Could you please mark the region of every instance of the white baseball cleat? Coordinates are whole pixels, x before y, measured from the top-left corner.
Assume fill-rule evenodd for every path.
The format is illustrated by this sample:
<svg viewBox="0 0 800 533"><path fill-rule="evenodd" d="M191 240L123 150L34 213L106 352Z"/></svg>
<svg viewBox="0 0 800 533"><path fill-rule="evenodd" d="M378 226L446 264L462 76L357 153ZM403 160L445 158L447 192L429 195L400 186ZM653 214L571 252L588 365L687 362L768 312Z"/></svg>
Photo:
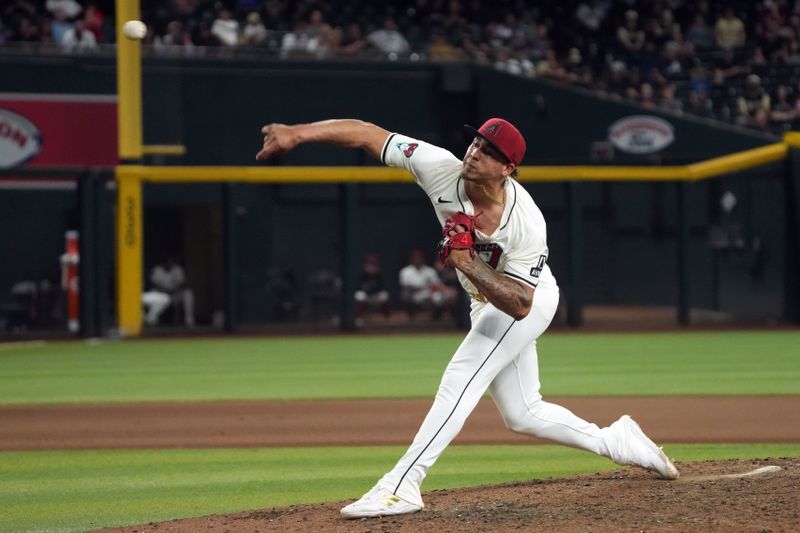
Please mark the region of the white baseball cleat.
<svg viewBox="0 0 800 533"><path fill-rule="evenodd" d="M375 517L404 514L408 514L420 511L424 506L424 504L414 504L402 499L388 490L378 486L376 486L357 501L342 508L340 512L345 518L352 518Z"/></svg>
<svg viewBox="0 0 800 533"><path fill-rule="evenodd" d="M607 428L609 435L606 442L612 460L618 464L639 466L658 473L662 478L672 480L677 479L680 475L677 469L661 448L645 435L638 424L629 415L624 415Z"/></svg>

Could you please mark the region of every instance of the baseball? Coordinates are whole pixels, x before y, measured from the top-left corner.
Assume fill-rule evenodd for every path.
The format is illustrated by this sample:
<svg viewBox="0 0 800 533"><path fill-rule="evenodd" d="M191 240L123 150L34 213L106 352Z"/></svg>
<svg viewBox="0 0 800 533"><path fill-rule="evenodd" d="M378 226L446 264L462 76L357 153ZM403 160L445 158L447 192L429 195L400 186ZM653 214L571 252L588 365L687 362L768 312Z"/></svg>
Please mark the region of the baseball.
<svg viewBox="0 0 800 533"><path fill-rule="evenodd" d="M123 26L123 32L126 37L133 40L139 40L145 37L147 33L147 27L142 21L138 20L130 20L125 22Z"/></svg>

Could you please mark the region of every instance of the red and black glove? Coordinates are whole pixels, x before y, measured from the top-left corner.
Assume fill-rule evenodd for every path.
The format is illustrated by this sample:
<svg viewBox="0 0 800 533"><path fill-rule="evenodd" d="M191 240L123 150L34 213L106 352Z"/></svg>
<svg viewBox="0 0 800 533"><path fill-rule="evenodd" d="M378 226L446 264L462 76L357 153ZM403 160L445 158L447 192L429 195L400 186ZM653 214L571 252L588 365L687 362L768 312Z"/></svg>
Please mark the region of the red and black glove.
<svg viewBox="0 0 800 533"><path fill-rule="evenodd" d="M438 244L438 255L443 265L448 265L447 259L453 249L469 249L471 254L474 258L475 230L476 225L475 218L462 212L458 212L447 219L443 229L443 238ZM456 233L450 237L450 232L455 231L460 225L463 229L463 232Z"/></svg>

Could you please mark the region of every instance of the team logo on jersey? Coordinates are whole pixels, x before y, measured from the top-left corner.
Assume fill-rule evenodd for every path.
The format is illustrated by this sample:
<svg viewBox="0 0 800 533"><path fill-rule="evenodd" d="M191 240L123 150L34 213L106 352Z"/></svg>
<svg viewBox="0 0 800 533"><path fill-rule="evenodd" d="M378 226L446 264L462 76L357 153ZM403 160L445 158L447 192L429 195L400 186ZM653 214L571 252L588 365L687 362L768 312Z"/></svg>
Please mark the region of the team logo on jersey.
<svg viewBox="0 0 800 533"><path fill-rule="evenodd" d="M531 268L530 275L535 278L539 278L547 259L547 256L543 255L539 257L538 262L536 266Z"/></svg>
<svg viewBox="0 0 800 533"><path fill-rule="evenodd" d="M403 154L406 158L410 158L413 154L417 147L419 146L418 143L410 143L400 142L402 143L397 143L397 147Z"/></svg>
<svg viewBox="0 0 800 533"><path fill-rule="evenodd" d="M490 243L486 244L476 244L474 248L478 256L487 264L492 268L496 269L503 251L501 247L496 243Z"/></svg>

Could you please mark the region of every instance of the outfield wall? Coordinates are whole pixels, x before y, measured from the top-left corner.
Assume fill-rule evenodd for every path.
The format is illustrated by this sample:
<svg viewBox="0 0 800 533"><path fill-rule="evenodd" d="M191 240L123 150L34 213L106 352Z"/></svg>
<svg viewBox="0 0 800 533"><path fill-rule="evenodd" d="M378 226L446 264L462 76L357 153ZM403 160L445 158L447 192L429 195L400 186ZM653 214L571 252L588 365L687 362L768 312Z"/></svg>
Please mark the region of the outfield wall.
<svg viewBox="0 0 800 533"><path fill-rule="evenodd" d="M150 160L170 164L247 165L260 145L259 127L266 121L295 122L352 115L440 144L460 155L468 141L459 127L465 122L475 124L487 116L504 115L518 122L530 145L525 164L592 164L592 144L605 140L610 123L643 110L621 102L588 96L579 90L458 65L319 63L148 59L144 65L144 135L146 144L184 144L187 152L181 157ZM691 307L723 311L744 319L778 318L783 312L785 205L782 193L783 166L778 164L689 186L688 203ZM675 304L676 188L670 183L605 183L580 184L583 226L581 290L585 304L625 304L671 306ZM240 314L244 322L262 323L276 317L268 282L270 269L276 266L292 270L302 291L312 270L339 266L339 187L334 185L240 185L233 192L240 237L237 253ZM149 185L145 187L145 269L175 251L186 262L196 288L199 319L209 320L224 298L219 271L222 260L222 187L218 185ZM435 218L422 192L412 185L358 185L360 213L359 255L374 250L382 255L387 287L397 296L396 274L413 246L432 250L438 234ZM7 297L3 288L24 276L57 277L57 259L63 245L63 231L76 221L74 191L56 189L41 196L29 191L3 190L3 226L24 226L24 232L3 232L4 247L20 250L12 264L0 268L0 300ZM66 92L111 94L115 91L114 59L95 57L21 58L0 56L0 92ZM690 118L660 115L674 127L675 142L655 156L628 156L616 150L614 164L684 164L775 141L766 137ZM526 184L549 221L551 264L566 294L573 289L566 281L567 196L564 184ZM373 165L362 153L325 146L305 146L273 163L280 165ZM726 190L735 194L738 206L729 214L723 213L719 202ZM401 221L405 230L386 238L386 220ZM43 219L38 214L44 197L50 213L64 213Z"/></svg>

